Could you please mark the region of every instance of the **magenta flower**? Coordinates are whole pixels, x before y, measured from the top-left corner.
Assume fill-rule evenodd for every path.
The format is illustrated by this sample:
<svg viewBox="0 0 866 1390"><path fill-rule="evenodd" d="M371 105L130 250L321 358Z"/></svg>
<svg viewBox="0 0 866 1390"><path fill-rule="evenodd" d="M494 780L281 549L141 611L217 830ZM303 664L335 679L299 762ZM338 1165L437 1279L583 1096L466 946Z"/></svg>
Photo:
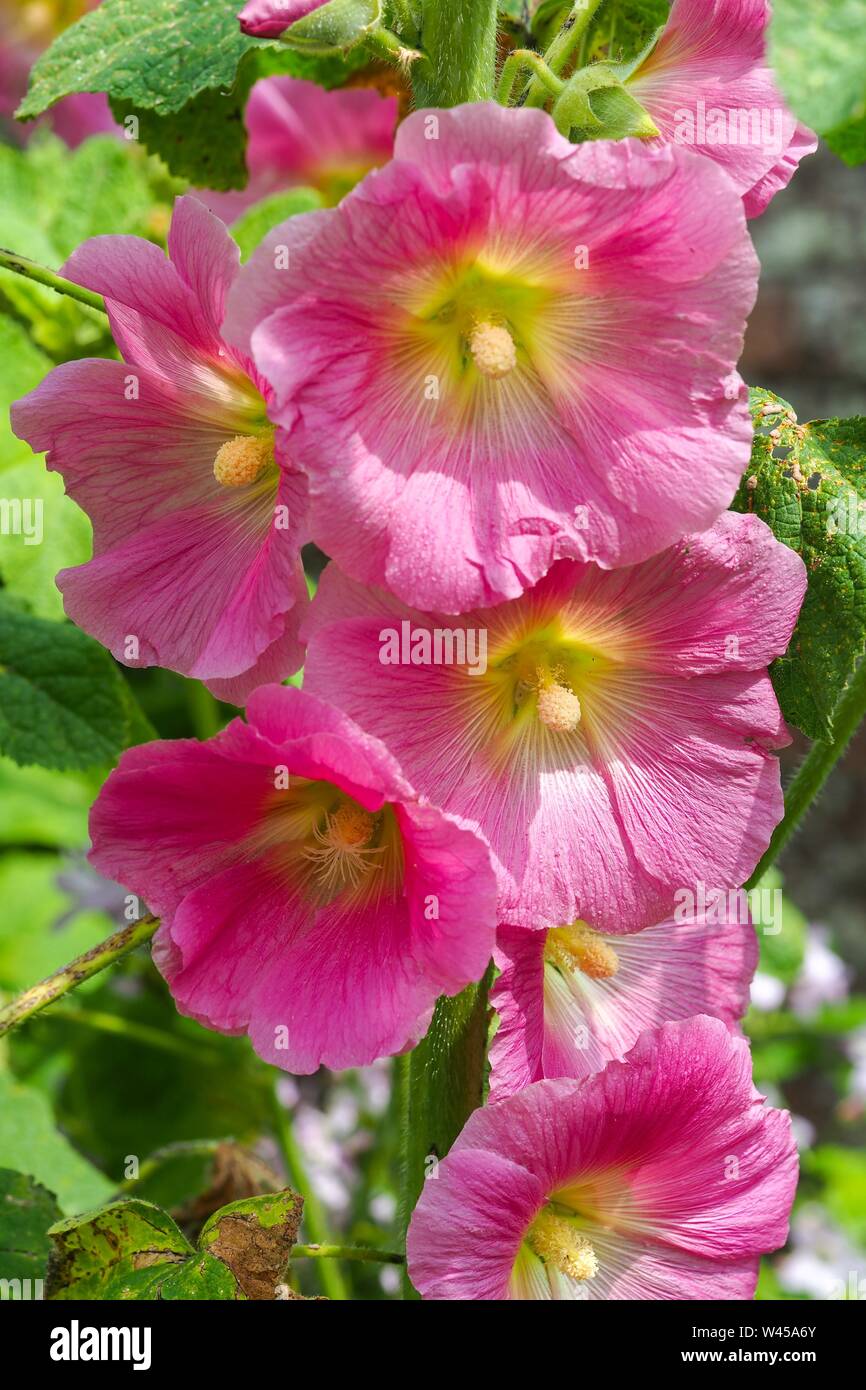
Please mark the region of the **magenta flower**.
<svg viewBox="0 0 866 1390"><path fill-rule="evenodd" d="M787 649L806 584L804 563L757 518L728 513L709 531L689 538L642 565L610 572L564 560L520 600L453 618L406 609L382 591L370 591L328 568L309 616L305 688L332 700L391 749L421 793L478 828L492 847L500 883L500 921L514 926L551 928L583 919L605 934L629 932L660 922L673 913L677 890L700 882L721 890L746 882L782 813L779 767L771 751L790 742L766 668Z"/></svg>
<svg viewBox="0 0 866 1390"><path fill-rule="evenodd" d="M757 263L735 189L712 163L673 146L650 151L638 142L571 146L544 112L483 104L412 115L398 130L395 161L367 177L330 215L299 256L291 294L273 267L273 248L285 235L279 228L246 269L229 307L243 309L247 279L271 281L270 309L252 338L256 362L275 390L274 420L294 430L293 445L311 480L313 538L357 580L386 585L408 604L454 612L518 596L562 556L611 567L644 559L691 530L709 526L730 501L749 455L752 434L743 385L734 370L757 284Z"/></svg>
<svg viewBox="0 0 866 1390"><path fill-rule="evenodd" d="M628 81L629 89L649 112L665 140L683 144L716 161L727 172L744 199L747 216L757 216L765 210L775 193L788 185L802 159L817 148L817 137L797 120L786 106L766 60L766 38L771 9L768 0L675 0L661 40Z"/></svg>
<svg viewBox="0 0 866 1390"><path fill-rule="evenodd" d="M242 31L254 37L271 38L279 36L292 24L321 8L328 0L251 0L240 13L239 20Z"/></svg>
<svg viewBox="0 0 866 1390"><path fill-rule="evenodd" d="M730 1027L735 1027L749 1005L749 985L759 956L753 927L734 916L719 925L696 915L688 923L671 920L632 935L603 935L581 922L543 932L517 927L501 927L495 957L501 972L490 996L501 1020L491 1046L490 1100L499 1100L542 1078L584 1078L625 1055L643 1031L673 1020L705 1014L720 1018Z"/></svg>
<svg viewBox="0 0 866 1390"><path fill-rule="evenodd" d="M797 1160L788 1113L765 1107L752 1083L749 1049L718 1020L700 1016L644 1033L625 1059L584 1080L541 1081L500 1103L475 1111L451 1151L428 1178L409 1228L407 1251L411 1281L425 1298L436 1300L747 1300L754 1294L760 1255L784 1244L797 1176Z"/></svg>
<svg viewBox="0 0 866 1390"><path fill-rule="evenodd" d="M199 195L209 208L230 223L249 206L279 191L298 186L318 188L327 203L335 204L370 170L385 163L392 154L399 103L367 87L326 91L314 82L278 76L263 79L254 85L244 114L248 133L247 160L250 181L242 192L217 193L208 191Z"/></svg>
<svg viewBox="0 0 866 1390"><path fill-rule="evenodd" d="M299 556L306 516L306 483L291 467L284 440L268 418L271 392L245 353L227 344L220 333L226 297L239 269L239 252L223 225L192 197L177 200L169 238L170 261L152 243L128 236L100 236L79 247L64 268L65 275L105 295L114 336L124 360L82 360L61 365L12 410L13 429L65 477L66 490L94 522L94 559L57 576L68 616L130 666L160 665L206 681L214 692L240 703L257 684L286 677L303 663L296 627L308 597ZM299 217L291 231L302 238L309 219Z"/></svg>
<svg viewBox="0 0 866 1390"><path fill-rule="evenodd" d="M295 689L270 685L250 697L246 724L238 719L213 740L154 743L128 751L105 785L91 814L92 862L104 873L130 887L162 918L154 953L180 1011L221 1032L247 1032L263 1059L297 1074L360 1065L399 1052L424 1036L436 997L455 994L484 973L495 937L495 882L486 848L470 831L418 798L386 748L328 705Z"/></svg>
<svg viewBox="0 0 866 1390"><path fill-rule="evenodd" d="M14 141L24 143L36 129L48 127L71 147L76 147L92 135L118 132L106 95L99 93L76 93L63 98L35 123L18 123L13 121L14 113L26 94L30 70L42 50L50 44L60 30L79 19L89 10L96 8L100 0L75 0L60 7L42 4L22 4L0 0L0 119L9 122L7 133Z"/></svg>

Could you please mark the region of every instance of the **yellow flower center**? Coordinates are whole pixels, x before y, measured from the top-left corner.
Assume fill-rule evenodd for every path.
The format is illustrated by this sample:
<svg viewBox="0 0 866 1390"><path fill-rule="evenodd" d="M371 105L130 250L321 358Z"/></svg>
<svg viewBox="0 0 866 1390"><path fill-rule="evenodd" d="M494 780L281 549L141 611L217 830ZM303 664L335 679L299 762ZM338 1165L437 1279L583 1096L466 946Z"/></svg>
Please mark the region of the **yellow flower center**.
<svg viewBox="0 0 866 1390"><path fill-rule="evenodd" d="M572 972L577 968L592 979L607 979L615 976L619 968L619 959L613 947L595 931L582 922L578 921L569 926L558 928L548 931L545 943L545 958L552 964L565 971Z"/></svg>
<svg viewBox="0 0 866 1390"><path fill-rule="evenodd" d="M506 325L483 321L477 323L472 330L469 340L470 349L476 366L483 375L493 379L501 379L513 371L517 365L517 349L513 338Z"/></svg>
<svg viewBox="0 0 866 1390"><path fill-rule="evenodd" d="M537 700L537 714L542 723L552 730L559 733L570 733L576 731L581 719L581 705L578 697L571 688L556 681L552 681L538 689Z"/></svg>
<svg viewBox="0 0 866 1390"><path fill-rule="evenodd" d="M223 444L218 451L214 463L214 477L222 486L234 488L244 487L255 482L263 472L274 464L274 439L273 432L263 435L239 435Z"/></svg>
<svg viewBox="0 0 866 1390"><path fill-rule="evenodd" d="M575 1226L572 1220L545 1207L539 1214L528 1231L526 1239L533 1252L547 1264L551 1264L565 1275L577 1281L582 1282L595 1278L599 1268L598 1258L591 1243Z"/></svg>

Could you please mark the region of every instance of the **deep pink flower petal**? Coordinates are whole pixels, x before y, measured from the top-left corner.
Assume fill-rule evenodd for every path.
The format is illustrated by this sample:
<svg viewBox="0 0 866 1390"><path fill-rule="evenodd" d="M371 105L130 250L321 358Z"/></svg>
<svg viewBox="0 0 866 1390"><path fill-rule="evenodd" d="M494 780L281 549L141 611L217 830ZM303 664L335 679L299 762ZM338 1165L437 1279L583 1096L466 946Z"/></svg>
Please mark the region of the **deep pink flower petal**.
<svg viewBox="0 0 866 1390"><path fill-rule="evenodd" d="M514 1298L514 1265L534 1215L528 1178L535 1180L544 1197L578 1213L599 1260L599 1275L554 1296L600 1298L748 1298L753 1290L757 1255L783 1244L798 1171L788 1114L766 1108L752 1084L748 1047L719 1020L699 1017L644 1033L625 1059L582 1081L542 1081L497 1104L477 1110L423 1192L409 1229L409 1274L425 1298ZM483 1277L472 1277L488 1241ZM500 1180L483 1183L488 1174Z"/></svg>
<svg viewBox="0 0 866 1390"><path fill-rule="evenodd" d="M388 751L338 711L297 690L272 685L258 689L249 701L248 723L237 720L209 743L156 744L127 753L105 785L91 816L92 860L106 874L127 884L164 918L154 955L182 1011L223 1032L248 1032L257 1051L271 1063L298 1072L362 1065L412 1046L426 1031L437 996L458 993L485 971L494 944L495 883L486 846L470 830L420 802ZM363 894L343 889L318 897L298 868L312 861L284 856L300 832L309 839L316 820L302 821L304 802L282 802L276 779L286 774L285 788L302 796L325 787L327 799L350 797L367 812L393 814L400 846L398 879L376 882Z"/></svg>

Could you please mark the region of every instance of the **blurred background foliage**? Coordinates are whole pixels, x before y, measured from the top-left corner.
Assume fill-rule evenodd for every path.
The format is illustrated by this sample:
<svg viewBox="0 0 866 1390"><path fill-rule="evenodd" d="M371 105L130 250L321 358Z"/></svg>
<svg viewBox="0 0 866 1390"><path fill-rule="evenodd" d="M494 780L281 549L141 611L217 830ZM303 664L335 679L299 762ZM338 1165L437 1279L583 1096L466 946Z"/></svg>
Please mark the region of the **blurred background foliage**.
<svg viewBox="0 0 866 1390"><path fill-rule="evenodd" d="M389 1062L356 1072L296 1079L277 1075L257 1059L245 1039L220 1037L179 1016L146 953L138 953L0 1043L0 1167L27 1168L72 1215L116 1193L146 1195L169 1209L190 1236L224 1202L293 1183L309 1199L304 1237L395 1248L398 1137ZM781 933L761 937L761 960L747 1022L759 1088L794 1114L804 1171L788 1245L763 1265L759 1298L866 1297L866 897L864 891L864 780L866 737L859 737L782 864L787 901ZM866 171L849 169L822 150L752 228L765 271L742 368L746 378L791 400L802 420L862 413L866 396ZM99 878L86 864L88 809L109 767L66 773L23 767L0 757L0 998L14 995L124 924L124 890ZM54 573L89 556L88 522L8 427L7 407L59 361L114 352L101 315L0 271L0 496L44 499L45 540L27 548L18 536L0 536L0 581L5 591L41 618L64 621ZM45 128L23 145L10 127L0 148L0 243L56 268L82 239L104 232L132 232L162 243L179 183L134 143L98 135L71 152ZM122 672L138 737L209 737L234 714L195 683L163 671ZM385 1298L398 1294L398 1270L355 1263L336 1271L351 1298ZM296 1265L297 1286L306 1293L323 1292L321 1260ZM806 748L800 739L783 757L788 774ZM310 575L316 575L322 557L310 554Z"/></svg>

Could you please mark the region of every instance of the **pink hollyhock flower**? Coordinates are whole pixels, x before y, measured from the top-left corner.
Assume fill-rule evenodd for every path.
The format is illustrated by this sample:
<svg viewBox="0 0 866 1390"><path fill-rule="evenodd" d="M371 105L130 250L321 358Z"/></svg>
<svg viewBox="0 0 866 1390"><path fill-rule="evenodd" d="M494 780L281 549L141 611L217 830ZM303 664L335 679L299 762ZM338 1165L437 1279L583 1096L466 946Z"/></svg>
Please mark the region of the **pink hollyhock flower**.
<svg viewBox="0 0 866 1390"><path fill-rule="evenodd" d="M162 920L154 954L181 1011L224 1033L248 1032L255 1050L268 1062L298 1073L360 1065L405 1049L425 1033L436 997L456 994L485 971L495 934L495 884L486 848L470 831L418 798L385 747L331 707L295 689L269 685L250 697L246 724L238 719L213 740L152 743L127 751L103 788L91 815L92 863L142 897Z"/></svg>
<svg viewBox="0 0 866 1390"><path fill-rule="evenodd" d="M321 8L328 0L250 0L238 16L242 31L252 36L266 38L278 37L292 24Z"/></svg>
<svg viewBox="0 0 866 1390"><path fill-rule="evenodd" d="M394 161L362 182L333 212L300 256L293 297L271 265L279 228L246 270L229 305L243 305L247 279L271 278L279 310L260 324L252 339L256 361L275 391L275 419L295 432L293 441L311 481L313 538L356 579L386 585L408 604L454 612L518 596L563 555L609 567L637 561L714 520L729 503L748 458L752 433L744 389L734 370L757 283L757 264L739 198L714 164L671 145L652 152L635 142L571 146L542 110L506 110L492 103L413 115L398 128Z"/></svg>
<svg viewBox="0 0 866 1390"><path fill-rule="evenodd" d="M476 1111L425 1187L410 1223L406 1253L411 1281L425 1298L437 1300L748 1300L754 1295L760 1255L784 1244L797 1177L797 1160L788 1113L766 1107L752 1084L749 1047L718 1019L696 1017L644 1033L626 1058L583 1080L544 1080L499 1103Z"/></svg>
<svg viewBox="0 0 866 1390"><path fill-rule="evenodd" d="M612 572L563 560L522 599L455 618L406 609L382 591L370 591L329 566L307 620L306 689L331 699L390 748L421 792L477 827L492 846L500 882L500 921L513 926L550 928L580 920L612 935L654 925L673 913L677 891L702 883L720 891L746 882L782 813L779 767L771 751L790 742L766 668L787 649L806 585L805 566L758 518L728 513L708 530L639 565Z"/></svg>
<svg viewBox="0 0 866 1390"><path fill-rule="evenodd" d="M68 615L128 665L160 665L206 681L215 693L240 703L255 685L287 676L303 663L296 627L308 597L299 556L306 511L306 483L291 467L285 442L269 418L271 392L246 353L227 345L220 331L226 298L239 269L239 252L224 226L192 197L177 200L169 237L170 260L152 243L129 236L98 236L78 248L64 268L66 276L105 295L112 328L123 361L85 360L62 364L12 410L13 429L38 452L47 451L47 467L62 473L68 492L94 522L94 559L57 575ZM291 232L297 240L307 234L312 218L297 218Z"/></svg>
<svg viewBox="0 0 866 1390"><path fill-rule="evenodd" d="M199 195L208 207L229 223L251 205L279 191L302 185L320 190L327 204L337 203L369 170L386 162L392 154L399 103L367 87L326 91L314 82L279 76L262 79L254 86L246 109L248 186L242 192L216 193L208 191Z"/></svg>
<svg viewBox="0 0 866 1390"><path fill-rule="evenodd" d="M501 972L490 997L501 1019L490 1050L491 1067L490 1100L500 1100L539 1079L563 1077L582 1078L602 1069L608 1061L623 1057L643 1031L672 1020L707 1014L720 1018L733 1029L749 1006L749 987L759 953L753 927L733 916L720 923L695 915L691 921L670 920L629 936L600 934L581 921L545 932L505 926L500 929L495 957Z"/></svg>
<svg viewBox="0 0 866 1390"><path fill-rule="evenodd" d="M628 80L628 88L651 115L664 139L686 145L720 163L744 198L747 217L757 216L765 210L775 193L788 185L802 159L817 148L817 137L788 111L766 60L766 39L771 10L769 0L674 0L668 23L658 43Z"/></svg>

